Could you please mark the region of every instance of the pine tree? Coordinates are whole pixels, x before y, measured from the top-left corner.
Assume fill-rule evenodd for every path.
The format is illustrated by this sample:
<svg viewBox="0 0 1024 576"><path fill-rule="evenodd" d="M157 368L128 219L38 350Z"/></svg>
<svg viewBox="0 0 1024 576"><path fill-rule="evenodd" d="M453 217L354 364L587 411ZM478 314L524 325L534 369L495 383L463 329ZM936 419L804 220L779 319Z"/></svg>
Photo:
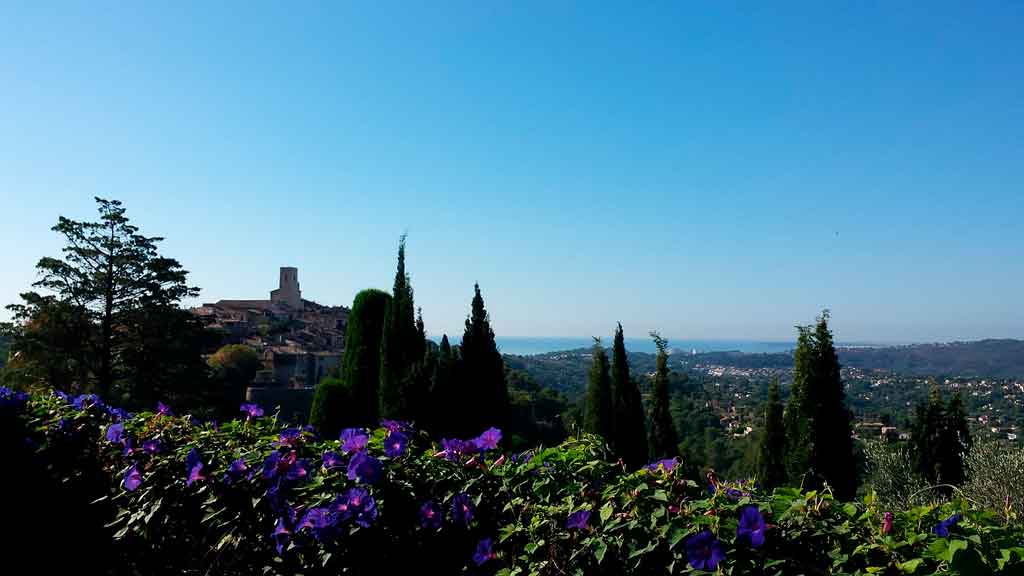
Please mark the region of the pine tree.
<svg viewBox="0 0 1024 576"><path fill-rule="evenodd" d="M656 332L650 332L658 351L654 381L654 386L651 410L650 454L653 459L658 459L678 455L678 438L670 412L668 356L667 349L667 341Z"/></svg>
<svg viewBox="0 0 1024 576"><path fill-rule="evenodd" d="M495 338L478 284L477 283L471 307L471 313L465 323L465 329L460 349L461 363L459 372L460 382L466 405L471 407L462 419L466 423L462 434L477 434L492 426L502 427L508 413L509 400L505 378L504 363L495 343Z"/></svg>
<svg viewBox="0 0 1024 576"><path fill-rule="evenodd" d="M611 442L614 452L631 468L636 468L646 463L649 451L644 411L638 385L630 376L628 356L625 349L622 325L618 323L613 342L613 354L611 374L612 378L613 430Z"/></svg>
<svg viewBox="0 0 1024 576"><path fill-rule="evenodd" d="M351 403L351 407L345 411L339 406L333 406L323 413L332 415L345 414L349 421L343 423L347 426L376 426L379 412L380 356L385 317L392 296L380 290L366 289L356 295L348 319L346 332L344 353L341 366L341 380L348 391L347 395L340 392L338 385L334 385L335 390L331 397L332 401ZM343 424L331 422L327 427L333 430Z"/></svg>
<svg viewBox="0 0 1024 576"><path fill-rule="evenodd" d="M790 402L785 415L787 447L787 474L790 480L796 482L802 480L807 487L819 487L826 482L838 498L847 499L854 495L857 481L851 432L851 418L845 404L845 397L838 359L828 324L829 314L827 310L822 313L814 327L798 327L799 334L797 348L794 354L794 379Z"/></svg>
<svg viewBox="0 0 1024 576"><path fill-rule="evenodd" d="M594 338L594 344L592 352L592 364L586 398L586 403L584 421L584 431L602 436L606 442L612 438L612 398L611 383L607 353L601 344L600 338Z"/></svg>
<svg viewBox="0 0 1024 576"><path fill-rule="evenodd" d="M764 412L764 429L758 447L758 480L765 488L770 489L784 485L786 481L785 458L785 448L786 440L783 419L784 410L780 397L778 378L774 378L769 386L768 393L768 399Z"/></svg>
<svg viewBox="0 0 1024 576"><path fill-rule="evenodd" d="M400 239L398 254L398 261L391 301L385 316L385 325L380 354L380 414L382 418L399 419L408 419L411 415L410 396L405 389L409 382L409 375L415 363L422 359L423 340L419 338L414 312L413 293L405 266L405 234Z"/></svg>

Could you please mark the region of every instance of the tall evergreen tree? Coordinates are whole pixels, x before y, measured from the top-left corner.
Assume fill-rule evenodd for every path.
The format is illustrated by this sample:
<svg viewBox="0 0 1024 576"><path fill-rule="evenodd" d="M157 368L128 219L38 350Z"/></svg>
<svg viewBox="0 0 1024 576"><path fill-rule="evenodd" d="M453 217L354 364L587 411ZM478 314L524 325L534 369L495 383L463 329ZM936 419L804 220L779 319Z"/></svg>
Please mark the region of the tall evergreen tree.
<svg viewBox="0 0 1024 576"><path fill-rule="evenodd" d="M405 266L405 234L400 239L397 267L391 300L386 312L383 337L380 344L380 414L382 418L401 419L410 419L412 409L409 400L409 395L405 389L410 381L408 377L415 363L422 359L424 342L419 338L414 311L413 293Z"/></svg>
<svg viewBox="0 0 1024 576"><path fill-rule="evenodd" d="M586 402L584 420L584 429L588 432L602 436L607 443L612 437L612 394L607 353L601 344L600 338L594 338L594 343L592 351L592 363L586 397Z"/></svg>
<svg viewBox="0 0 1024 576"><path fill-rule="evenodd" d="M348 408L333 405L323 411L324 418L346 417L347 422L313 422L324 431L339 429L343 426L376 426L379 413L380 357L385 318L392 297L384 291L367 288L356 295L349 315L345 338L345 345L341 368L341 383L330 382L332 402L351 404Z"/></svg>
<svg viewBox="0 0 1024 576"><path fill-rule="evenodd" d="M437 435L452 436L461 431L456 424L460 418L458 407L461 403L459 399L458 380L456 371L458 360L456 353L450 344L448 337L444 333L439 347L430 386L430 409L423 424L426 428Z"/></svg>
<svg viewBox="0 0 1024 576"><path fill-rule="evenodd" d="M611 441L614 452L631 468L636 468L646 463L649 451L644 411L640 391L636 381L631 378L628 357L625 349L622 325L618 323L613 342L613 353L611 375L612 379L613 429Z"/></svg>
<svg viewBox="0 0 1024 576"><path fill-rule="evenodd" d="M667 348L667 341L656 332L650 332L658 351L656 361L651 412L650 456L655 459L670 457L678 454L678 438L670 412L668 355Z"/></svg>
<svg viewBox="0 0 1024 576"><path fill-rule="evenodd" d="M202 394L207 378L206 365L202 358L205 344L202 325L195 317L178 306L183 299L197 296L200 290L187 284L187 273L177 261L158 254L158 244L164 239L144 236L131 224L120 201L96 198L99 215L98 221L74 221L62 216L52 229L64 237L63 258L45 257L36 264L41 278L33 286L53 293L45 297L31 292L22 295L25 304L11 307L24 330L18 330L12 348L18 352L23 342L30 347L45 342L33 334L81 337L77 342L64 341L62 346L73 358L88 359L90 366L74 365L76 376L87 374L99 394L109 399L113 396L125 405L143 407L133 399L160 393L174 395L185 401L189 395ZM74 321L74 330L51 330L39 323L68 317ZM90 330L79 330L85 325L92 326Z"/></svg>
<svg viewBox="0 0 1024 576"><path fill-rule="evenodd" d="M925 480L934 485L958 485L964 482L966 474L964 459L971 446L971 441L959 393L955 394L947 406L936 382L931 381L928 401L917 406L912 427L912 441L913 453L918 472Z"/></svg>
<svg viewBox="0 0 1024 576"><path fill-rule="evenodd" d="M790 402L784 417L787 442L787 474L790 480L796 482L802 480L808 487L817 487L827 482L838 498L847 499L854 495L857 482L851 430L851 416L845 404L845 394L831 332L828 327L829 312L825 310L814 327L799 327L798 345L794 355L794 379Z"/></svg>
<svg viewBox="0 0 1024 576"><path fill-rule="evenodd" d="M503 359L497 348L494 335L478 284L475 284L470 314L465 323L465 330L460 348L461 360L459 373L460 387L465 395L465 405L469 407L460 420L464 423L463 434L477 434L489 427L502 425L508 413L509 401Z"/></svg>
<svg viewBox="0 0 1024 576"><path fill-rule="evenodd" d="M758 479L763 486L769 489L781 486L786 482L785 457L785 446L786 442L783 418L784 409L780 397L778 378L774 378L769 386L767 403L764 412L764 427L758 448Z"/></svg>

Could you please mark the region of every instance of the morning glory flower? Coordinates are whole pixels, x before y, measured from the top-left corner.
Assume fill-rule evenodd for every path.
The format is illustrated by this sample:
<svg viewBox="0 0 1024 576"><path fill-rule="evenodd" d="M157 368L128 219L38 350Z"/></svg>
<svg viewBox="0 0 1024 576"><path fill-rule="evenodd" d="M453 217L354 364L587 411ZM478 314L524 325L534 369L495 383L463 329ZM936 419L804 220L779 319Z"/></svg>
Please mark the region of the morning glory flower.
<svg viewBox="0 0 1024 576"><path fill-rule="evenodd" d="M190 486L197 481L204 480L205 476L201 473L204 466L201 460L201 456L195 448L192 448L186 457L185 465L188 476L187 477L186 484Z"/></svg>
<svg viewBox="0 0 1024 576"><path fill-rule="evenodd" d="M451 505L451 518L454 523L463 525L468 527L473 517L475 511L475 507L470 498L466 493L461 493L453 497Z"/></svg>
<svg viewBox="0 0 1024 576"><path fill-rule="evenodd" d="M342 457L337 452L331 451L325 451L322 456L322 463L324 468L330 469L342 466Z"/></svg>
<svg viewBox="0 0 1024 576"><path fill-rule="evenodd" d="M764 544L765 538L766 523L757 505L747 505L742 508L740 514L740 518L737 529L737 541L744 542L756 549Z"/></svg>
<svg viewBox="0 0 1024 576"><path fill-rule="evenodd" d="M283 517L278 520L277 525L271 535L275 542L277 552L279 555L283 553L284 548L290 543L292 533L289 529Z"/></svg>
<svg viewBox="0 0 1024 576"><path fill-rule="evenodd" d="M240 407L240 411L246 414L246 421L256 418L262 417L264 414L264 410L258 405L254 403L243 403Z"/></svg>
<svg viewBox="0 0 1024 576"><path fill-rule="evenodd" d="M349 454L361 451L365 448L368 442L369 438L364 429L360 428L349 428L342 431L340 438L342 445L341 449L344 453Z"/></svg>
<svg viewBox="0 0 1024 576"><path fill-rule="evenodd" d="M85 410L92 406L103 406L102 402L96 394L81 394L72 401L72 406L78 410Z"/></svg>
<svg viewBox="0 0 1024 576"><path fill-rule="evenodd" d="M385 454L390 458L396 458L405 453L408 443L408 439L406 435L399 431L394 431L384 440L385 450Z"/></svg>
<svg viewBox="0 0 1024 576"><path fill-rule="evenodd" d="M382 466L380 461L364 452L357 452L350 460L347 473L348 479L369 484L373 484L379 480L382 474Z"/></svg>
<svg viewBox="0 0 1024 576"><path fill-rule="evenodd" d="M380 420L380 425L391 433L408 430L409 426L407 423L399 421L384 419Z"/></svg>
<svg viewBox="0 0 1024 576"><path fill-rule="evenodd" d="M285 478L290 481L296 481L305 479L308 476L310 464L308 459L297 459L288 469L285 475Z"/></svg>
<svg viewBox="0 0 1024 576"><path fill-rule="evenodd" d="M243 478L248 470L248 467L244 458L238 458L231 463L225 473L223 479L224 483L229 485Z"/></svg>
<svg viewBox="0 0 1024 576"><path fill-rule="evenodd" d="M123 456L131 456L136 450L134 447L134 442L131 436L125 436L123 439L124 450L123 451Z"/></svg>
<svg viewBox="0 0 1024 576"><path fill-rule="evenodd" d="M123 480L124 488L130 492L135 491L141 484L143 480L142 476L135 463L126 471Z"/></svg>
<svg viewBox="0 0 1024 576"><path fill-rule="evenodd" d="M338 519L328 508L312 508L307 511L297 529L309 528L316 540L322 542L329 539L332 535Z"/></svg>
<svg viewBox="0 0 1024 576"><path fill-rule="evenodd" d="M123 420L131 417L131 414L120 408L114 407L108 408L108 413L115 422L119 422Z"/></svg>
<svg viewBox="0 0 1024 576"><path fill-rule="evenodd" d="M173 414L169 406L166 405L162 402L158 402L157 407L157 414L165 416L169 416L173 415Z"/></svg>
<svg viewBox="0 0 1024 576"><path fill-rule="evenodd" d="M124 427L122 423L115 423L108 426L106 433L106 440L111 443L117 444L118 443L122 443L124 439Z"/></svg>
<svg viewBox="0 0 1024 576"><path fill-rule="evenodd" d="M883 516L883 521L881 530L883 535L888 534L892 531L893 528L894 516L892 512L885 512Z"/></svg>
<svg viewBox="0 0 1024 576"><path fill-rule="evenodd" d="M158 439L150 439L152 440L145 441L142 446L143 451L148 454L156 454L162 451L162 442Z"/></svg>
<svg viewBox="0 0 1024 576"><path fill-rule="evenodd" d="M352 488L344 495L345 505L345 509L342 513L345 519L350 518L354 519L355 523L367 529L378 516L378 509L374 498L370 495L368 491L362 488ZM343 507L335 505L335 510Z"/></svg>
<svg viewBox="0 0 1024 576"><path fill-rule="evenodd" d="M295 428L290 428L284 430L281 432L277 441L277 445L282 446L293 446L301 439L302 431Z"/></svg>
<svg viewBox="0 0 1024 576"><path fill-rule="evenodd" d="M485 538L480 540L477 546L476 551L473 557L473 561L477 566L481 566L490 560L494 559L498 556L492 551L493 543L493 539L489 538Z"/></svg>
<svg viewBox="0 0 1024 576"><path fill-rule="evenodd" d="M962 518L960 514L955 514L942 521L933 528L933 533L941 537L948 537L950 528L955 527Z"/></svg>
<svg viewBox="0 0 1024 576"><path fill-rule="evenodd" d="M296 455L294 451L290 451L286 454L282 455L281 451L273 451L265 460L263 464L263 478L270 480L286 474L296 460Z"/></svg>
<svg viewBox="0 0 1024 576"><path fill-rule="evenodd" d="M646 466L644 469L653 472L657 472L662 469L667 473L673 471L678 466L680 462L678 458L671 458L657 461Z"/></svg>
<svg viewBox="0 0 1024 576"><path fill-rule="evenodd" d="M443 515L441 509L432 501L426 501L421 507L419 513L420 526L425 529L440 529L443 523Z"/></svg>
<svg viewBox="0 0 1024 576"><path fill-rule="evenodd" d="M492 427L471 441L479 451L486 451L496 449L502 437L501 431L496 428Z"/></svg>
<svg viewBox="0 0 1024 576"><path fill-rule="evenodd" d="M686 548L688 561L691 567L695 569L711 572L715 570L720 562L725 559L725 554L720 543L709 530L705 530L688 538L686 542Z"/></svg>
<svg viewBox="0 0 1024 576"><path fill-rule="evenodd" d="M464 454L473 450L476 446L458 439L441 439L442 450L447 460L452 461L456 461Z"/></svg>
<svg viewBox="0 0 1024 576"><path fill-rule="evenodd" d="M587 528L591 512L588 510L580 510L570 515L567 520L566 525L566 529L576 529L583 530Z"/></svg>

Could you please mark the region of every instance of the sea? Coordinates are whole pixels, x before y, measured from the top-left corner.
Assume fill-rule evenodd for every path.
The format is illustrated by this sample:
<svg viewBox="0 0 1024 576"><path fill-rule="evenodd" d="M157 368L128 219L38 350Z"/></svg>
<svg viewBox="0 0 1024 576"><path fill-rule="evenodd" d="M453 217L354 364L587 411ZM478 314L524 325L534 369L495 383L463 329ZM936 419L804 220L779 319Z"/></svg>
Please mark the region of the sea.
<svg viewBox="0 0 1024 576"><path fill-rule="evenodd" d="M696 353L726 351L735 351L749 353L761 353L784 352L795 349L795 342L776 341L772 342L744 340L678 340L668 339L669 349L677 353ZM508 337L496 336L496 343L503 354L524 355L532 355L591 347L594 339L583 337ZM656 349L653 341L648 338L626 338L624 342L628 351L634 352L655 353ZM609 348L612 344L611 338L604 338L601 343Z"/></svg>

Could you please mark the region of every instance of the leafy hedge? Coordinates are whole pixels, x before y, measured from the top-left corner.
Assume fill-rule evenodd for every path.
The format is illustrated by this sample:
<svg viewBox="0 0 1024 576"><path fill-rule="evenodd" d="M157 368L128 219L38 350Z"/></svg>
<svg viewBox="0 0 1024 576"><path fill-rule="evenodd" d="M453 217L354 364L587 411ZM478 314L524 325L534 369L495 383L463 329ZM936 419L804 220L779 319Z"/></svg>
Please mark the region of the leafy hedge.
<svg viewBox="0 0 1024 576"><path fill-rule="evenodd" d="M20 394L0 389L0 415L9 441L33 447L35 464L90 506L112 538L111 562L125 573L314 574L467 573L494 574L662 574L703 570L732 574L842 574L1024 573L1024 531L1002 523L997 515L960 501L899 511L883 509L872 495L857 503L838 503L827 493L780 489L766 495L748 483L707 483L679 477L675 461L664 461L634 472L611 463L604 445L591 435L523 454L502 454L499 431L492 429L473 440L436 442L393 421L371 431L346 430L342 439L320 438L311 430L288 429L253 405L240 418L227 423L199 423L165 409L130 416L87 395L71 400L58 393Z"/></svg>

